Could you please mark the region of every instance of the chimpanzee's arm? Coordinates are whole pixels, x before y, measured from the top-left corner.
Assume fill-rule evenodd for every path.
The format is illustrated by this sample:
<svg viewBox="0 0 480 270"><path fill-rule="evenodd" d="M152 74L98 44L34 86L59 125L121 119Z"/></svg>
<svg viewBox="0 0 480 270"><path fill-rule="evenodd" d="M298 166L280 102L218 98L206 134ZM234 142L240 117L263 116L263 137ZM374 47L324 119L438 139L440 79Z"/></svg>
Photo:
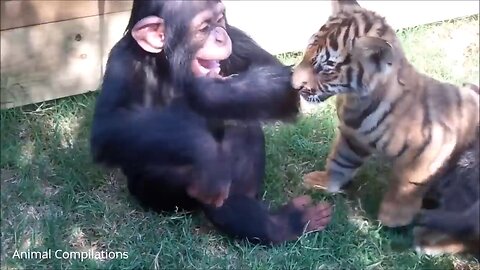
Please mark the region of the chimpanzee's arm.
<svg viewBox="0 0 480 270"><path fill-rule="evenodd" d="M271 65L269 66L252 66L247 71L226 79L195 78L185 85L184 89L188 100L192 108L204 116L211 118L217 118L235 120L266 120L281 119L286 120L294 118L299 110L299 98L298 91L292 89L290 80L291 76L290 68L279 65Z"/></svg>
<svg viewBox="0 0 480 270"><path fill-rule="evenodd" d="M480 201L477 201L464 211L447 211L443 209L423 209L415 222L416 225L427 227L434 230L438 230L449 234L466 235L471 234L479 236L479 224L478 217L480 214Z"/></svg>
<svg viewBox="0 0 480 270"><path fill-rule="evenodd" d="M132 165L137 163L144 165L162 164L181 165L193 163L195 154L193 146L197 144L196 140L191 140L191 138L200 138L200 131L188 125L188 121L183 122L181 119L176 118L173 114L144 109L136 111L117 111L113 112L109 115L96 115L94 121L92 132L92 148L96 160L104 163L115 165Z"/></svg>

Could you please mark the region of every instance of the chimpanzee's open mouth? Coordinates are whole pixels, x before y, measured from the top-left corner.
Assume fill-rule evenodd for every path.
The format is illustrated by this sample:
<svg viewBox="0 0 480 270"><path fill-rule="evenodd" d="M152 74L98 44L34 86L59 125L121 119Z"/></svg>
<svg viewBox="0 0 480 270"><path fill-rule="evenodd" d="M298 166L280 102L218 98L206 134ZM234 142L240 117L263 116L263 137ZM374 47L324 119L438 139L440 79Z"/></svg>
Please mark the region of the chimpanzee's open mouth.
<svg viewBox="0 0 480 270"><path fill-rule="evenodd" d="M221 68L220 70L220 65L219 61L215 60L208 60L197 58L194 62L194 70L198 71L198 75L200 75L207 76L207 75L212 73L216 75L219 75Z"/></svg>

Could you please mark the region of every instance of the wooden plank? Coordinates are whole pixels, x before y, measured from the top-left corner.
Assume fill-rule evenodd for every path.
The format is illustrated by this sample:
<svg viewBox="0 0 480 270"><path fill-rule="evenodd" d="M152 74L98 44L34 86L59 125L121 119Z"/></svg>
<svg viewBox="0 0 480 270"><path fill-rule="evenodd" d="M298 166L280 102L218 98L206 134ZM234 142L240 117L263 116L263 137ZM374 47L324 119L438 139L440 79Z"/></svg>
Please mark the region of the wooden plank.
<svg viewBox="0 0 480 270"><path fill-rule="evenodd" d="M104 66L110 49L121 37L131 12L121 12L104 15L14 29L0 32L1 60L1 108L8 108L78 94L97 89L102 78Z"/></svg>
<svg viewBox="0 0 480 270"><path fill-rule="evenodd" d="M9 29L67 20L117 12L127 11L131 9L132 4L132 0L125 1L113 0L65 0L61 1L51 0L12 0L8 1L2 0L1 3L0 20L1 30L5 30Z"/></svg>

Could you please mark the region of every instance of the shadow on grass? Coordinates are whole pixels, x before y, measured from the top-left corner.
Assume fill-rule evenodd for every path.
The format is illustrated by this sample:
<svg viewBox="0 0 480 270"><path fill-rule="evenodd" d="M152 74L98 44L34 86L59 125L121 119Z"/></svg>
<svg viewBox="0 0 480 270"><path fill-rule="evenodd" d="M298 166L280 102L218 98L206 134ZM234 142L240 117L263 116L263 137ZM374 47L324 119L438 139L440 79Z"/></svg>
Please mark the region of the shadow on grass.
<svg viewBox="0 0 480 270"><path fill-rule="evenodd" d="M77 254L63 254L72 251L101 251L107 250L119 252L128 251L127 246L118 242L104 241L117 232L115 219L126 218L137 213L124 213L124 201L129 201L125 193L120 191L126 186L120 181L116 181L116 171L105 171L92 164L88 141L95 97L93 93L44 103L40 106L34 105L8 110L1 112L1 145L2 191L1 195L2 207L2 265L15 268L19 267L34 268L46 266L57 268L97 267L109 259L79 259ZM51 250L50 258L39 258L23 259L14 254L24 251L45 252Z"/></svg>

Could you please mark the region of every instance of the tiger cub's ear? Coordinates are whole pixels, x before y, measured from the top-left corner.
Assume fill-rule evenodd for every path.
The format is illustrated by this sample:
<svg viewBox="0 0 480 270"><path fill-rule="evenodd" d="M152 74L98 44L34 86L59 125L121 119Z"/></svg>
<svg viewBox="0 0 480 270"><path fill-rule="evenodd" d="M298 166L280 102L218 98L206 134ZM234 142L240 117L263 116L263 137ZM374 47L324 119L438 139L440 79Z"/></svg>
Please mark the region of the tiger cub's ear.
<svg viewBox="0 0 480 270"><path fill-rule="evenodd" d="M355 7L360 7L360 6L356 0L332 0L331 3L332 10L332 14L336 14L340 12L346 12L351 10Z"/></svg>
<svg viewBox="0 0 480 270"><path fill-rule="evenodd" d="M369 37L366 36L362 37L358 37L352 40L352 44L351 51L352 57L363 63L369 65L376 72L384 71L387 66L391 66L394 58L393 53L393 49L391 45L386 41L380 38L376 37Z"/></svg>

